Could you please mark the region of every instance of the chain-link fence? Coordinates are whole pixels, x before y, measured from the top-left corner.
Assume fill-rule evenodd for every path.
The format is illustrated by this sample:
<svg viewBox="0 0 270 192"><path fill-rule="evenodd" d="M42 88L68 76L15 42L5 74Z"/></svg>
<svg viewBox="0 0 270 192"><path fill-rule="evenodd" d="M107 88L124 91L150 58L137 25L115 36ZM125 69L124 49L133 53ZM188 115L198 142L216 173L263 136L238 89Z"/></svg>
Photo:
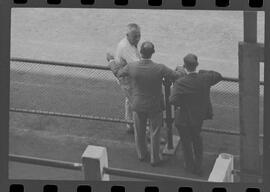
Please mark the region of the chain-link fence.
<svg viewBox="0 0 270 192"><path fill-rule="evenodd" d="M104 68L95 67L89 68L73 65L61 66L57 64L47 64L12 61L11 64L11 81L10 104L11 108L17 108L30 110L36 110L63 113L96 116L104 118L124 119L124 97L118 84L112 73Z"/></svg>
<svg viewBox="0 0 270 192"><path fill-rule="evenodd" d="M40 61L33 61L25 59L18 59L14 58L11 60L10 103L11 111L27 113L45 114L53 116L80 118L93 120L108 121L124 123L125 119L124 102L125 98L116 79L108 67L67 63L63 63ZM233 134L239 132L239 92L237 79L226 78L221 82L213 87L211 92L214 114L213 120L205 122L204 127L226 132L232 131ZM263 87L261 83L260 96L260 106L261 116L260 131L262 134Z"/></svg>

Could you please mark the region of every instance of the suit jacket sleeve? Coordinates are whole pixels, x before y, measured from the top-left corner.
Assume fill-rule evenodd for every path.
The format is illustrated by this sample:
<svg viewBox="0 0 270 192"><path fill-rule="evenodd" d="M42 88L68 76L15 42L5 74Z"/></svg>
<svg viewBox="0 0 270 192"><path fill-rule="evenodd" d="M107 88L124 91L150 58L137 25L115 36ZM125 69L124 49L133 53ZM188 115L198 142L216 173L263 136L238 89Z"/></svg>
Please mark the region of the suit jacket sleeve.
<svg viewBox="0 0 270 192"><path fill-rule="evenodd" d="M126 66L125 66L118 71L117 76L117 77L122 78L120 77L125 77L129 75L129 68L127 64Z"/></svg>
<svg viewBox="0 0 270 192"><path fill-rule="evenodd" d="M177 80L175 79L177 79L184 76L185 74L183 72L179 71L173 71L173 70L169 68L164 65L162 65L163 76L166 80L173 81L173 82Z"/></svg>
<svg viewBox="0 0 270 192"><path fill-rule="evenodd" d="M115 76L117 76L117 75L119 71L119 70L125 66L126 66L126 63L124 62L118 62L118 61L114 59L115 60L111 60L108 65Z"/></svg>
<svg viewBox="0 0 270 192"><path fill-rule="evenodd" d="M108 65L110 69L113 73L116 77L118 70L120 69L120 65L114 60L111 60Z"/></svg>
<svg viewBox="0 0 270 192"><path fill-rule="evenodd" d="M222 79L223 78L221 74L217 72L213 71L210 71L200 70L199 73L203 74L205 77L209 86L212 86L220 82Z"/></svg>
<svg viewBox="0 0 270 192"><path fill-rule="evenodd" d="M171 94L169 98L169 102L174 105L177 106L181 106L182 104L184 95L181 89L182 89L180 83L180 82L178 79L174 84L172 89Z"/></svg>

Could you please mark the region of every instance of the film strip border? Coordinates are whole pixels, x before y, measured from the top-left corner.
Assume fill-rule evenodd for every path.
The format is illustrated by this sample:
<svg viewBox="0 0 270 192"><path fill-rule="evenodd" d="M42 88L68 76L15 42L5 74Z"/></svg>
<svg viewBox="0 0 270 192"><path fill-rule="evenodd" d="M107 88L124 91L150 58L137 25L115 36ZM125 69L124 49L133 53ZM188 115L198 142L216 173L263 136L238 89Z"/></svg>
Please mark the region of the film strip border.
<svg viewBox="0 0 270 192"><path fill-rule="evenodd" d="M130 187L125 187L126 184L118 185L109 184L103 183L103 187L104 191L111 192L128 192ZM166 186L166 190L171 189L172 191L179 192L200 192L199 187L196 187L188 185L180 187L179 186L175 186L173 183L170 187ZM165 187L163 186L156 186L156 184L150 184L150 183L145 186L140 187L140 185L138 185L138 187L137 191L146 192L156 192L165 191ZM39 191L48 192L52 192L65 191L61 189L61 183L59 186L58 184L52 185L45 184L40 186L40 183L46 183L42 181L37 185L39 190ZM91 192L98 191L94 189L96 188L90 186L90 185L85 184L83 185L79 185L75 187L73 191L76 192ZM225 187L219 186L213 188L211 187L210 186L208 192L227 192L231 191L233 192L236 190L229 189ZM24 185L15 185L15 184L10 186L10 192L23 192L27 190L24 190ZM260 189L259 189L255 187L248 187L245 189L241 190L241 192L260 192Z"/></svg>
<svg viewBox="0 0 270 192"><path fill-rule="evenodd" d="M215 10L248 10L257 11L266 10L270 5L269 1L257 0L195 0L140 0L142 1L134 0L10 0L9 5L12 7L63 7L70 8L74 7L81 8L79 7L92 8L126 8L165 9L192 9ZM230 191L256 192L263 188L261 184L254 186L251 184L238 184L227 187L227 184L219 184L203 183L203 188L201 183L181 183L181 187L178 183L154 183L114 182L107 183L101 182L80 182L81 184L77 182L37 181L23 182L14 180L9 182L10 183L9 192L40 191L48 192L61 191L79 191L77 192L86 191L115 191L119 192L126 191L143 191L147 192L164 191L176 191L180 192L199 191L225 192Z"/></svg>
<svg viewBox="0 0 270 192"><path fill-rule="evenodd" d="M14 7L59 7L57 6L66 7L83 7L87 8L91 7L96 8L120 8L143 9L192 9L215 10L247 10L256 11L263 10L267 7L269 2L266 0L238 0L240 1L232 0L139 0L141 1L135 0L10 0L11 5Z"/></svg>

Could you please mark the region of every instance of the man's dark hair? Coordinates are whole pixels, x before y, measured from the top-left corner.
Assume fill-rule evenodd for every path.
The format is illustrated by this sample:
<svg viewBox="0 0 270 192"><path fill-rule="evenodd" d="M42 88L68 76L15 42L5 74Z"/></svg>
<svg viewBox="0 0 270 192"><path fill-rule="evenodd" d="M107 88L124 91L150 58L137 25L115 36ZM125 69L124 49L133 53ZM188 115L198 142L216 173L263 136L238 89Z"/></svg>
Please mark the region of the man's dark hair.
<svg viewBox="0 0 270 192"><path fill-rule="evenodd" d="M155 52L155 50L154 46L152 42L147 41L142 43L140 52L142 56L142 58L147 59L151 58L153 53Z"/></svg>
<svg viewBox="0 0 270 192"><path fill-rule="evenodd" d="M184 59L184 68L186 68L188 72L192 72L195 71L198 65L198 59L196 55L193 54L189 54L185 56Z"/></svg>

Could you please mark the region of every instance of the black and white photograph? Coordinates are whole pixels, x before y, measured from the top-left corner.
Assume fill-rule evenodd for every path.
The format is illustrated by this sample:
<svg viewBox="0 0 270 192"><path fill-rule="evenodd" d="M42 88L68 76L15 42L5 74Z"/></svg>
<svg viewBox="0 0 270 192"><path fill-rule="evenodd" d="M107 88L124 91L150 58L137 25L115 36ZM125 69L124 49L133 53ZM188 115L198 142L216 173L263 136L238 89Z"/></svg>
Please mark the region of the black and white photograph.
<svg viewBox="0 0 270 192"><path fill-rule="evenodd" d="M187 10L102 9L57 8L13 8L11 16L10 89L9 144L9 179L119 181L186 181L235 183L244 182L262 183L263 165L264 43L265 17L264 12Z"/></svg>

